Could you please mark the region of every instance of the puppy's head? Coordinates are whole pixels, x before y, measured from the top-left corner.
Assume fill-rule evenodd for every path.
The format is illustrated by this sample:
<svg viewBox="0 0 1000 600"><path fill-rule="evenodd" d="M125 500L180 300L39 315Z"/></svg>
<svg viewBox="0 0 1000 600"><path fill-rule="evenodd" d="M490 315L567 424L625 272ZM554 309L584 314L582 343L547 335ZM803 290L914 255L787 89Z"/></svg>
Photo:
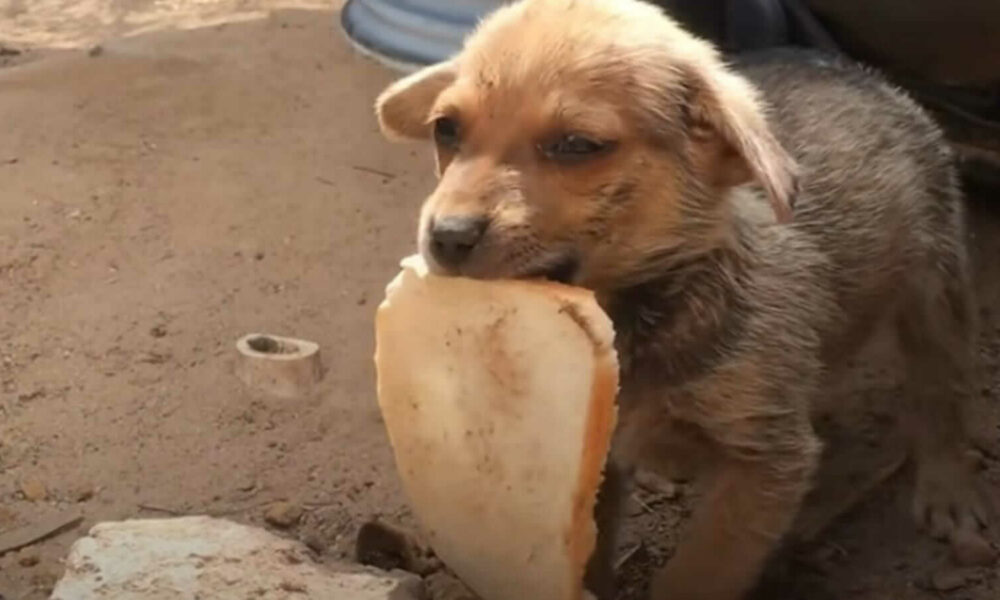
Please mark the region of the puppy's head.
<svg viewBox="0 0 1000 600"><path fill-rule="evenodd" d="M652 277L670 261L703 251L724 233L728 192L734 187L754 183L766 194L779 221L789 219L795 166L770 133L754 88L724 67L712 47L686 33L657 9L636 0L527 0L503 7L483 22L457 57L413 74L388 87L376 102L381 129L391 138L434 141L440 182L422 208L418 234L420 250L434 272L482 278L546 277L600 290L614 290Z"/></svg>

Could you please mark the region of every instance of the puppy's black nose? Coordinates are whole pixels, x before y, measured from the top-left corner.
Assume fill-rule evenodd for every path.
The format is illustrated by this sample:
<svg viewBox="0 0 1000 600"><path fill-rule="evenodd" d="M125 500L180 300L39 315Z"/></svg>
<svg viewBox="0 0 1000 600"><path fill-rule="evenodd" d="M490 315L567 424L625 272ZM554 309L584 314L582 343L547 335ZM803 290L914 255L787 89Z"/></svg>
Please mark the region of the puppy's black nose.
<svg viewBox="0 0 1000 600"><path fill-rule="evenodd" d="M459 267L467 258L482 237L488 225L488 219L480 216L449 216L435 219L431 227L430 236L431 253L436 261L443 267L451 269Z"/></svg>

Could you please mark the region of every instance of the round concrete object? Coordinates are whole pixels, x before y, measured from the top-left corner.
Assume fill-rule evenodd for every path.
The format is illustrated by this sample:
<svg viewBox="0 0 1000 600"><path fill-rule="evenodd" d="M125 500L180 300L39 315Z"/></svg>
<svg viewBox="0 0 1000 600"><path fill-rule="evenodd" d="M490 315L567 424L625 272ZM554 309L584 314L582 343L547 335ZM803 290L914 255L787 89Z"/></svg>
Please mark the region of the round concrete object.
<svg viewBox="0 0 1000 600"><path fill-rule="evenodd" d="M280 397L289 398L307 394L321 378L322 374L318 344L310 341L266 334L252 333L240 338L236 344L239 356L236 372L243 383L252 389Z"/></svg>

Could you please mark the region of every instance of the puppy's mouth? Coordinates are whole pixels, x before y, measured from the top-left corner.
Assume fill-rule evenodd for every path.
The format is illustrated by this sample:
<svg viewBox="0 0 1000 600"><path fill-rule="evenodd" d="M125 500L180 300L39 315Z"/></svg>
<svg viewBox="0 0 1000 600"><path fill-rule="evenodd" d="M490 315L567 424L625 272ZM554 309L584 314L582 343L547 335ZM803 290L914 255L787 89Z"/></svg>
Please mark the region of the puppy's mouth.
<svg viewBox="0 0 1000 600"><path fill-rule="evenodd" d="M550 261L543 265L530 270L522 277L527 278L543 278L550 281L569 285L573 283L579 271L580 263L579 259L570 253Z"/></svg>

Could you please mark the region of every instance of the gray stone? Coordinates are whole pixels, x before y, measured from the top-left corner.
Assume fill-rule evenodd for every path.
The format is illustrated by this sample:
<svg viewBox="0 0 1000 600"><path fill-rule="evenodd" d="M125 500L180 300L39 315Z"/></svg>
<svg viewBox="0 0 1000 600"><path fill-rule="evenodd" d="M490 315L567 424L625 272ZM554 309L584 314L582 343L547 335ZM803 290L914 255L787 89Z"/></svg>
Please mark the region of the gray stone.
<svg viewBox="0 0 1000 600"><path fill-rule="evenodd" d="M414 576L397 573L388 573L349 566L330 566L316 562L306 548L298 542L282 538L261 529L244 526L226 520L200 517L99 523L74 544L66 561L66 572L53 591L51 600L191 600L195 599L244 600L249 598L265 600L422 600L424 593L421 581Z"/></svg>

